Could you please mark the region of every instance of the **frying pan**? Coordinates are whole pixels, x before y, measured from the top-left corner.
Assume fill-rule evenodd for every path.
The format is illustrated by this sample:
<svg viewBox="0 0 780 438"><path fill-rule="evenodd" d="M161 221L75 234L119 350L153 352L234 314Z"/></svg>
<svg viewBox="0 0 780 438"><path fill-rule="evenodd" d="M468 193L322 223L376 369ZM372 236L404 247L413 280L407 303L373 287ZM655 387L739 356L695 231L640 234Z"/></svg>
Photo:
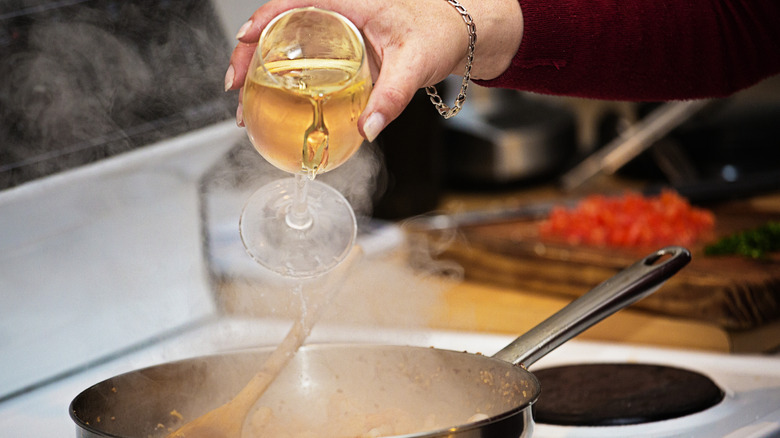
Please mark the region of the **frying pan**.
<svg viewBox="0 0 780 438"><path fill-rule="evenodd" d="M533 431L531 407L541 393L539 382L526 368L555 348L604 318L650 294L691 260L690 251L680 247L668 247L650 254L585 294L492 356L421 347L358 345L317 345L302 347L258 402L255 413L249 415L244 426L244 437L269 418L289 426L263 435L276 437L328 437L326 430L351 414L354 421L338 425L341 436L463 437L529 437ZM163 437L171 430L230 400L254 374L272 349L255 349L183 360L134 371L105 380L85 390L71 402L70 413L77 426L77 437ZM394 415L406 429L394 429L386 424L374 425L382 415ZM370 436L347 430L356 422L373 429ZM309 435L294 429L309 421L317 432Z"/></svg>

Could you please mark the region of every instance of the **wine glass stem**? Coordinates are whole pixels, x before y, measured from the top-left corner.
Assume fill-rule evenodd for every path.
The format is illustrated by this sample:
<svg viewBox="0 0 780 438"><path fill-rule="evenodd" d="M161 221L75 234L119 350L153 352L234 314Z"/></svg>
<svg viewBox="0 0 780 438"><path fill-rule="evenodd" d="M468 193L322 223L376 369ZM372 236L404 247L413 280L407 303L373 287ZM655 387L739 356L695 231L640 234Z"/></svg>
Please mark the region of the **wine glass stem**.
<svg viewBox="0 0 780 438"><path fill-rule="evenodd" d="M300 230L308 229L313 224L313 217L308 207L307 197L308 177L301 173L295 174L295 190L291 205L287 212L285 220L287 224L292 228Z"/></svg>

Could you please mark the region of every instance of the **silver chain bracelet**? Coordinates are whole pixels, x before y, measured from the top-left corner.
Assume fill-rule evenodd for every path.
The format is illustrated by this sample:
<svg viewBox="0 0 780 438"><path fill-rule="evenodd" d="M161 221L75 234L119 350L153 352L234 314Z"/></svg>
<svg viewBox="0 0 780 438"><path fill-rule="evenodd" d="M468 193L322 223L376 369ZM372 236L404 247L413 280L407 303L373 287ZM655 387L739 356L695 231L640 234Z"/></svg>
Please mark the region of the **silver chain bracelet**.
<svg viewBox="0 0 780 438"><path fill-rule="evenodd" d="M461 89L452 108L445 104L437 91L436 86L428 86L425 89L431 101L441 115L446 119L453 117L460 111L466 98L466 94L470 77L476 44L476 27L471 16L462 5L455 0L445 0L459 12L467 26L469 35L469 52L467 57L465 71L462 82Z"/></svg>

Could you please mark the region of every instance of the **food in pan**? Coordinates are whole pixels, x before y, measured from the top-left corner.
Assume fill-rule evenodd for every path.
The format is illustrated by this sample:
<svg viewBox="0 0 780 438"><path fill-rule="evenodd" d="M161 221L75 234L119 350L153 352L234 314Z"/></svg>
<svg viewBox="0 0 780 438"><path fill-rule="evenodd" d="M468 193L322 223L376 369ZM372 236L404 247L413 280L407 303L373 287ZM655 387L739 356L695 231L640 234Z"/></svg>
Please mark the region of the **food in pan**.
<svg viewBox="0 0 780 438"><path fill-rule="evenodd" d="M328 401L324 418L320 418L316 415L291 421L286 420L268 407L261 407L252 414L245 427L244 438L266 437L289 438L367 438L402 435L436 427L434 415L429 415L422 424L410 413L399 408L391 408L375 411L371 405L365 405L340 394L336 394Z"/></svg>
<svg viewBox="0 0 780 438"><path fill-rule="evenodd" d="M452 418L441 418L433 413L422 415L400 407L380 408L342 393L330 397L323 412L316 412L317 408L312 406L311 416L284 419L284 413L279 413L266 406L260 407L251 414L246 423L243 438L273 437L278 438L371 438L403 435L445 428L454 423ZM466 423L479 421L489 418L486 414L478 413L467 419Z"/></svg>

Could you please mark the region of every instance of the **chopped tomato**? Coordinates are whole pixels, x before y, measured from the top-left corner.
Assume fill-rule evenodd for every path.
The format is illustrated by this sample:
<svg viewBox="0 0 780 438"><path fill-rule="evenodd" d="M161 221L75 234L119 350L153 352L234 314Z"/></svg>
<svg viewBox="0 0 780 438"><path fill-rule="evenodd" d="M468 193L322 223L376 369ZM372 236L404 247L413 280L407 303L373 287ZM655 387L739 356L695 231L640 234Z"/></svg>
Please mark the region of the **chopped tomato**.
<svg viewBox="0 0 780 438"><path fill-rule="evenodd" d="M654 197L648 197L635 193L627 193L621 196L609 197L602 195L591 195L580 201L578 205L571 209L560 207L554 208L547 219L539 225L540 235L544 238L560 240L573 245L586 245L608 247L648 247L668 245L691 245L705 238L714 228L714 215L710 211L691 206L689 202L674 191L668 190Z"/></svg>

